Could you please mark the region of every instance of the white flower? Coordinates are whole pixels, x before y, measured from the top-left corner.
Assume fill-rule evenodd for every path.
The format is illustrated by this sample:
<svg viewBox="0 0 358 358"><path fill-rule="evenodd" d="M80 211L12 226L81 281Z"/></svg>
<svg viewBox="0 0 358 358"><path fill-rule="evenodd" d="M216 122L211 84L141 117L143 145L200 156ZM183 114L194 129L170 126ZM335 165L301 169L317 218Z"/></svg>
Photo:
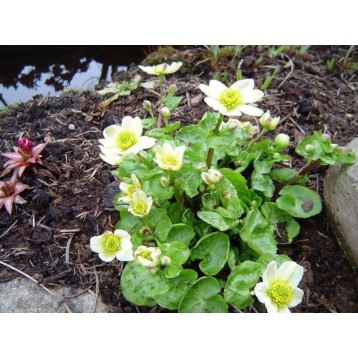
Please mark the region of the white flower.
<svg viewBox="0 0 358 358"><path fill-rule="evenodd" d="M205 97L205 102L211 107L218 111L222 114L228 116L239 116L243 113L248 115L257 116L262 115L263 111L257 107L250 105L261 100L264 94L263 92L254 88L254 82L251 78L245 80L241 80L236 82L229 88L222 83L216 80L212 80L209 82L209 86L202 84L198 87L209 97Z"/></svg>
<svg viewBox="0 0 358 358"><path fill-rule="evenodd" d="M101 153L100 154L101 159L111 165L117 165L121 164L123 160L123 156L122 156L118 154L118 150L114 148L107 148L103 146L100 146Z"/></svg>
<svg viewBox="0 0 358 358"><path fill-rule="evenodd" d="M98 140L102 144L101 149L103 155L102 159L110 161L116 161L115 155L119 156L123 156L129 153L136 154L142 150L150 148L154 146L156 139L144 136L142 136L143 127L140 118L136 117L134 118L127 116L123 118L121 125L112 125L108 127L103 131L104 139Z"/></svg>
<svg viewBox="0 0 358 358"><path fill-rule="evenodd" d="M205 172L201 173L201 177L204 182L209 185L212 185L220 183L224 177L222 173L220 171L213 169L209 169L208 172Z"/></svg>
<svg viewBox="0 0 358 358"><path fill-rule="evenodd" d="M277 270L277 265L275 261L271 261L263 274L263 282L256 284L254 291L256 296L260 302L265 304L268 313L290 313L289 308L295 307L302 301L303 291L297 287L303 276L303 267L292 261L288 262L284 262Z"/></svg>
<svg viewBox="0 0 358 358"><path fill-rule="evenodd" d="M129 207L128 211L132 213L133 215L141 217L147 216L149 214L151 207L153 203L152 197L147 197L147 195L141 190L134 190L132 194L132 198L129 202L130 207Z"/></svg>
<svg viewBox="0 0 358 358"><path fill-rule="evenodd" d="M169 171L177 171L181 169L183 165L183 157L185 149L185 146L179 146L174 148L168 143L164 143L162 148L160 145L155 148L156 156L155 162L162 168Z"/></svg>
<svg viewBox="0 0 358 358"><path fill-rule="evenodd" d="M105 231L102 235L98 236L91 237L90 242L90 247L92 251L99 254L100 259L106 262L109 262L116 258L121 261L133 261L134 258L133 255L131 237L128 232L118 229L113 233L109 231Z"/></svg>
<svg viewBox="0 0 358 358"><path fill-rule="evenodd" d="M161 250L157 247L153 247L139 246L135 252L134 253L134 260L141 265L145 267L150 269L154 269L159 266L160 262Z"/></svg>
<svg viewBox="0 0 358 358"><path fill-rule="evenodd" d="M270 114L270 111L266 111L260 118L260 123L262 126L263 127L268 130L274 130L277 126L280 120L280 117L276 117L272 118Z"/></svg>
<svg viewBox="0 0 358 358"><path fill-rule="evenodd" d="M140 182L139 181L135 174L133 174L131 175L132 183L134 184L129 184L122 182L121 182L119 186L120 190L126 194L126 196L121 197L117 200L120 202L127 203L129 203L132 198L134 190L140 190L141 188Z"/></svg>
<svg viewBox="0 0 358 358"><path fill-rule="evenodd" d="M182 62L174 62L169 65L170 64L164 63L159 65L151 66L143 66L139 65L139 68L148 74L155 75L164 75L171 74L179 70L179 69L182 65Z"/></svg>

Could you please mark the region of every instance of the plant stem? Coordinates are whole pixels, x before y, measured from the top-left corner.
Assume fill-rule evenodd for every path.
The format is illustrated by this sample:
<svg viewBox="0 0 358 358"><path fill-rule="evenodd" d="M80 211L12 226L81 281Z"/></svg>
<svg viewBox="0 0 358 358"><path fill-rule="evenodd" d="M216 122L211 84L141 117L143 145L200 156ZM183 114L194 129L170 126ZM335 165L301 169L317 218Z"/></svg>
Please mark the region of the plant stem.
<svg viewBox="0 0 358 358"><path fill-rule="evenodd" d="M264 128L259 134L258 136L250 141L246 149L248 149L260 138L266 133L267 133L267 130Z"/></svg>
<svg viewBox="0 0 358 358"><path fill-rule="evenodd" d="M162 105L163 103L163 88L164 80L165 76L164 75L160 75L159 78L160 78L160 82L159 84L160 88L160 92L159 105Z"/></svg>
<svg viewBox="0 0 358 358"><path fill-rule="evenodd" d="M183 214L185 209L183 203L183 198L179 190L175 184L174 172L169 172L170 182L171 184L174 188L174 194L178 207L179 211L181 215Z"/></svg>
<svg viewBox="0 0 358 358"><path fill-rule="evenodd" d="M212 160L213 158L214 150L213 148L209 148L206 161L206 165L209 170L211 167ZM216 126L214 130L213 131L214 134L217 135L219 134L219 130L224 117L224 115L220 114L220 116Z"/></svg>
<svg viewBox="0 0 358 358"><path fill-rule="evenodd" d="M301 168L297 174L287 182L286 183L282 183L276 187L274 195L275 196L281 191L283 187L294 184L294 183L320 164L319 159L318 160L308 161L305 166Z"/></svg>

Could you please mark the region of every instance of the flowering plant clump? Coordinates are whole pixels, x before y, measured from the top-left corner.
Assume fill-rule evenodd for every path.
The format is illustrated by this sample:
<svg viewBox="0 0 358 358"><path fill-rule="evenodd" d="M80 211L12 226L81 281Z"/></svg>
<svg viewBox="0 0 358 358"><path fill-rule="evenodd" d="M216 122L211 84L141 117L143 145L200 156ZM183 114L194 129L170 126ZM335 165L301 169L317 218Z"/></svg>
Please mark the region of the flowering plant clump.
<svg viewBox="0 0 358 358"><path fill-rule="evenodd" d="M0 181L0 210L4 206L7 212L11 215L14 204L22 204L27 203L19 194L30 186L17 181L16 177L16 173L15 171L10 180L6 181Z"/></svg>
<svg viewBox="0 0 358 358"><path fill-rule="evenodd" d="M265 305L268 312L288 312L302 301L303 291L297 287L303 275L303 268L279 252L280 245L290 244L299 233L300 226L296 219L308 218L319 213L322 207L318 194L305 186L308 171L319 165L329 165L339 162L350 164L355 160L354 153L332 143L327 134L317 131L301 140L296 147L296 153L306 160L306 164L298 170L290 166L291 158L285 151L291 145L289 136L279 132L273 140L263 136L278 127L281 120L256 106L264 93L254 88L254 80L246 79L229 86L213 80L207 85L200 85L200 89L206 94L205 102L216 111L205 113L198 123L180 128L181 122L170 122L171 110L160 110L168 97L164 92L164 82L160 80L160 94L157 117L153 111L153 107L148 100L143 105L152 118L124 117L121 126L110 126L104 130L104 139L100 139L102 159L116 167L112 172L121 182L119 192L113 200L120 217L115 227L114 236L119 231L130 236L132 255L117 255L124 239L114 240L112 234L91 238L91 247L105 262L116 258L128 262L121 274L121 289L125 298L137 306L150 306L159 305L167 309L182 312L227 312L229 307L244 309L257 301ZM150 69L141 67L145 72L162 77L179 69L177 65L160 65ZM259 117L260 126L239 119L242 114ZM142 135L143 127L147 131Z"/></svg>
<svg viewBox="0 0 358 358"><path fill-rule="evenodd" d="M42 164L41 157L41 153L47 145L47 142L38 145L34 147L33 142L24 137L23 137L18 140L18 147L14 147L14 152L5 152L0 154L9 159L4 165L5 170L3 171L2 175L6 175L8 173L13 169L18 172L18 176L21 177L26 168L33 166L37 163Z"/></svg>

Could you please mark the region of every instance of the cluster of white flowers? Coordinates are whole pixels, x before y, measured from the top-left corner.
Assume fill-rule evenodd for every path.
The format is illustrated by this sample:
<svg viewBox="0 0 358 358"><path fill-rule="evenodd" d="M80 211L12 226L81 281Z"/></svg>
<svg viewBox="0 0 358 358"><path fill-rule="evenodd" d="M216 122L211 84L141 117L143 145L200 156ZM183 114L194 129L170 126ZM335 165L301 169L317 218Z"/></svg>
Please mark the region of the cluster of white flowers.
<svg viewBox="0 0 358 358"><path fill-rule="evenodd" d="M103 132L104 139L99 139L101 152L100 157L106 162L112 165L120 165L123 161L124 157L130 153L137 154L144 150L153 148L155 155L155 161L159 167L170 173L182 169L184 162L184 155L186 147L183 145L175 147L167 141L161 145L156 145L156 139L142 135L143 131L142 120L138 117L125 116L122 121L121 125L112 125L106 128ZM219 128L234 131L238 127L245 129L250 137L260 132L258 126L253 126L249 121L243 122L233 117L238 117L243 114L260 117L259 121L262 127L266 131L275 129L279 122L279 117L272 118L269 111L265 113L255 105L265 94L261 91L254 88L254 81L250 79L237 81L229 87L216 80L211 80L208 85L201 84L199 88L206 94L205 102L224 116L230 117L228 121ZM303 291L297 287L303 275L303 268L294 262L285 262L278 269L276 262L272 261L268 265L263 274L263 281L256 284L253 292L261 303L265 304L268 312L290 312L289 308L295 307L302 301ZM159 247L138 246L134 252L130 234L126 231L117 229L113 233L107 230L101 235L92 237L90 241L90 247L92 251L96 252L103 261L110 262L116 258L121 261L134 261L153 272L161 266L166 266L170 264L170 258L161 254ZM131 183L120 182L120 189L124 195L117 199L119 203L128 204L128 210L132 215L143 218L149 214L153 204L153 199L144 192L140 181L135 174L131 174ZM154 66L139 66L139 68L148 74L162 76L174 73L182 66L182 62L175 62L169 65L165 63ZM223 174L218 170L211 168L206 172L201 173L202 180L208 185L218 185L224 178ZM279 148L286 148L289 144L289 136L280 133L275 139L275 145ZM170 186L170 181L165 177L161 177L162 186ZM170 116L170 110L162 114L162 116ZM152 105L147 100L146 107Z"/></svg>

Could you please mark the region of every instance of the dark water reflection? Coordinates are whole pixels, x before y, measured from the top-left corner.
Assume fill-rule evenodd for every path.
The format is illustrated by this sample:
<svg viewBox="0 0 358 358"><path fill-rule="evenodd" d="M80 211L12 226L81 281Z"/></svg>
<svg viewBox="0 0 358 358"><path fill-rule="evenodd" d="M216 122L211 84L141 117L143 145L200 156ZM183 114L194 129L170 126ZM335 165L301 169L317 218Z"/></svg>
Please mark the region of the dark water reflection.
<svg viewBox="0 0 358 358"><path fill-rule="evenodd" d="M55 95L67 88L82 89L93 89L102 79L111 80L111 75L119 70L124 70L132 63L139 63L145 56L143 46L103 46L0 46L0 107L15 103L30 100L35 94L50 95Z"/></svg>

